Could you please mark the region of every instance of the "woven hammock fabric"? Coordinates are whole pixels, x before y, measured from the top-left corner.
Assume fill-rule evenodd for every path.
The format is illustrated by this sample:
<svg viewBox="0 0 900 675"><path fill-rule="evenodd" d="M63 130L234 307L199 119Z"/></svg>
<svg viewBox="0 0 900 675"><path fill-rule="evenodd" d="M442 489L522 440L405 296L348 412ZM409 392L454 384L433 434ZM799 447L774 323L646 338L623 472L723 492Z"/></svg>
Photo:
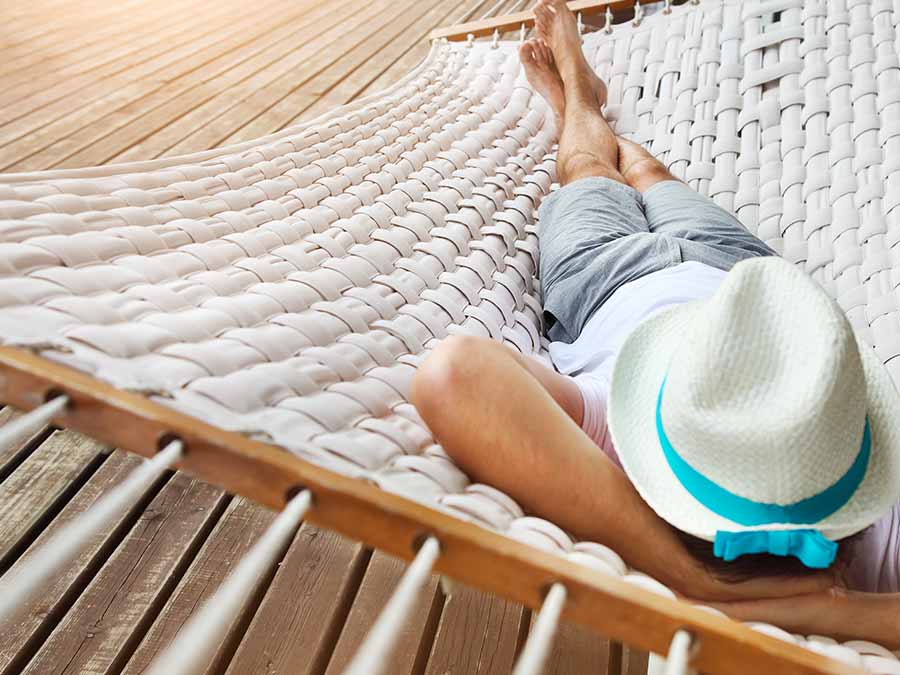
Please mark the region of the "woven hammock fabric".
<svg viewBox="0 0 900 675"><path fill-rule="evenodd" d="M471 483L434 441L407 398L414 369L441 338L451 334L486 335L527 353L547 354L541 326L536 208L555 185L554 130L545 106L524 81L514 43L437 43L425 63L393 88L314 121L241 146L129 165L0 176L0 338L212 423L280 446L291 453L670 596L662 585L626 568L615 552L592 542L578 542L547 520L526 516L510 497L488 486ZM610 85L608 113L618 132L645 144L688 184L736 213L746 226L821 282L844 308L853 325L900 382L900 81L900 2L705 1L585 38L587 58ZM801 638L761 624L758 629L876 672L900 673L894 654L876 645Z"/></svg>

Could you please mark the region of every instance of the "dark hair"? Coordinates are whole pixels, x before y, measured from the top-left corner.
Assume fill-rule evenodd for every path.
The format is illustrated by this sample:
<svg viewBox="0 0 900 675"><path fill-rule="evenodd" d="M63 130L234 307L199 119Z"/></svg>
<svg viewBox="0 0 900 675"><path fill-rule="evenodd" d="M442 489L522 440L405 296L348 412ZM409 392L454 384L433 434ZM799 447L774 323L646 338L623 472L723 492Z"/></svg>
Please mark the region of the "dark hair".
<svg viewBox="0 0 900 675"><path fill-rule="evenodd" d="M715 577L726 582L735 583L765 576L798 577L821 574L824 570L808 568L795 557L778 556L770 554L758 554L744 555L730 562L714 556L712 542L695 537L673 527L676 534L689 553L708 571ZM851 561L856 543L865 534L866 529L855 534L840 540L836 559L830 569L840 572Z"/></svg>

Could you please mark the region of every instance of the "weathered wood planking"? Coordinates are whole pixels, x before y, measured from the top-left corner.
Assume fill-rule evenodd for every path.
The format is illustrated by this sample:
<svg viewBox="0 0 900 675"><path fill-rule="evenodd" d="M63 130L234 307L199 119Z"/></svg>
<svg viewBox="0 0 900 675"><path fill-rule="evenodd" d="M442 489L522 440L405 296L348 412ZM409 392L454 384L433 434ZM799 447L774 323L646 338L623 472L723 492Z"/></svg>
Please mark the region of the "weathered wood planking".
<svg viewBox="0 0 900 675"><path fill-rule="evenodd" d="M108 456L108 451L99 444L74 432L57 431L22 462L0 486L0 571L7 569L61 508L71 499L80 487Z"/></svg>
<svg viewBox="0 0 900 675"><path fill-rule="evenodd" d="M265 531L275 517L274 513L242 498L233 498L165 605L154 618L153 623L122 671L122 675L138 675L146 670L152 661L171 641L191 616L218 588L222 581ZM253 613L258 604L258 600L231 625L225 639L220 645L206 673L222 673L227 667ZM252 595L257 596L268 587L270 577L259 579ZM256 645L261 649L268 641Z"/></svg>
<svg viewBox="0 0 900 675"><path fill-rule="evenodd" d="M443 675L450 673L481 675L492 675L496 673L507 673L511 671L527 630L531 612L519 605L495 596L486 594L461 584L453 583L451 592L445 601L437 631L426 669L426 675Z"/></svg>
<svg viewBox="0 0 900 675"><path fill-rule="evenodd" d="M562 623L554 638L544 675L580 675L586 673L616 675L618 671L610 671L610 644L594 633L574 624ZM537 615L536 611L532 616L532 627Z"/></svg>
<svg viewBox="0 0 900 675"><path fill-rule="evenodd" d="M341 13L331 9L327 14L327 20L319 25L320 39L330 47L323 50L318 41L304 45L277 62L188 114L159 134L131 148L117 159L126 160L140 157L181 154L218 145L242 121L252 117L251 108L276 102L292 91L302 91L306 95L317 95L316 75L332 63L339 61L356 45L368 39L376 40L388 26L405 12L414 9L416 0L376 0L371 3L372 16L362 12L352 2L343 6ZM235 103L246 102L243 107Z"/></svg>
<svg viewBox="0 0 900 675"><path fill-rule="evenodd" d="M158 39L147 48L138 52L136 58L124 63L116 61L74 78L58 80L52 87L44 87L36 90L30 95L15 101L2 100L4 104L0 111L0 143L4 144L40 129L60 117L71 114L105 96L110 99L125 84L152 72L163 64L184 60L184 53L172 45ZM202 20L195 16L193 20L189 18L184 21L188 25L202 25ZM188 40L180 46L188 48L197 41L190 35ZM202 29L200 35L195 37L203 37Z"/></svg>
<svg viewBox="0 0 900 675"><path fill-rule="evenodd" d="M266 672L291 673L295 675L315 675L322 673L330 657L349 608L358 589L371 553L359 543L350 541L332 533L304 524L300 529L252 620L232 660L227 672L231 675Z"/></svg>
<svg viewBox="0 0 900 675"><path fill-rule="evenodd" d="M141 60L122 71L98 81L92 81L97 72L109 70L105 67L91 73L90 81L82 83L74 106L70 96L36 95L40 107L28 116L0 126L0 157L11 157L12 163L2 162L10 170L32 170L49 166L82 166L107 162L119 152L166 125L254 71L260 62L269 63L293 48L311 25L293 20L309 11L310 2L294 4L291 11L283 12L277 7L230 17L226 11L220 18L222 26L194 36L186 44L170 45L154 58L146 58L154 49L140 55ZM121 139L111 133L130 122L129 135ZM248 20L250 16L259 17L259 24L241 25L240 19ZM63 144L58 142L81 130L78 137ZM50 154L36 155L38 151L48 148Z"/></svg>
<svg viewBox="0 0 900 675"><path fill-rule="evenodd" d="M368 82L386 69L391 63L412 41L400 39L404 34L412 33L423 39L427 31L422 24L433 24L440 15L455 14L461 5L458 1L444 4L423 12L429 6L419 2L413 11L406 12L379 34L378 42L379 48L375 54L367 57L366 51L371 41L367 40L360 42L337 62L317 75L315 85L319 97L314 103L301 111L291 122L313 118L355 98Z"/></svg>
<svg viewBox="0 0 900 675"><path fill-rule="evenodd" d="M23 672L27 675L61 675L65 673L113 674L119 671L144 635L152 619L166 600L220 515L225 502L223 490L179 474L172 477L154 498L113 554L86 588Z"/></svg>
<svg viewBox="0 0 900 675"><path fill-rule="evenodd" d="M406 564L381 552L374 552L332 654L324 675L341 675L361 644L405 572ZM416 600L415 605L406 622L400 629L401 636L385 670L389 673L421 673L429 655L443 603L443 598L436 577L432 577Z"/></svg>
<svg viewBox="0 0 900 675"><path fill-rule="evenodd" d="M50 428L45 427L22 439L20 443L4 448L0 448L0 484L4 481L15 469L51 432ZM11 408L7 407L0 410L0 426L5 424L17 418L21 415Z"/></svg>
<svg viewBox="0 0 900 675"><path fill-rule="evenodd" d="M14 675L20 672L82 591L85 586L107 560L159 487L155 486L120 513L111 523L88 542L80 554L57 575L44 586L40 594L29 599L17 615L5 623L0 623L0 675ZM15 565L28 565L33 556L42 556L41 545L88 508L103 494L122 482L143 460L136 456L116 450L100 467L18 561ZM91 442L79 436L84 443Z"/></svg>

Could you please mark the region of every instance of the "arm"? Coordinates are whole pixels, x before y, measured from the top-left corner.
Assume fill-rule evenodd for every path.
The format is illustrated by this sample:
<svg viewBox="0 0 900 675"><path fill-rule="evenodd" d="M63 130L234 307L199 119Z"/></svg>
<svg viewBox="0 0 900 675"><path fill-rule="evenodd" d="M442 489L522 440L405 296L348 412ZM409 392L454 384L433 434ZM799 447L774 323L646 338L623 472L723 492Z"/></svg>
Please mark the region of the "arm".
<svg viewBox="0 0 900 675"><path fill-rule="evenodd" d="M546 366L536 358L521 354L510 350L510 355L537 380L538 384L542 387L578 426L582 427L583 417L583 400L580 390L571 377L561 374Z"/></svg>
<svg viewBox="0 0 900 675"><path fill-rule="evenodd" d="M822 587L815 579L779 584L749 582L737 585L716 582L685 550L671 529L643 501L623 474L576 424L580 395L572 382L534 363L519 356L501 344L478 338L455 337L445 340L420 367L412 385L412 401L438 441L462 469L475 480L493 485L510 495L528 511L551 520L580 537L603 543L617 551L629 563L677 590L695 597L727 598L808 592Z"/></svg>
<svg viewBox="0 0 900 675"><path fill-rule="evenodd" d="M720 603L714 605L731 616L742 620L763 621L775 624L787 630L804 634L822 634L845 640L859 639L872 641L893 649L900 649L900 594L863 593L834 588L822 592L791 597Z"/></svg>

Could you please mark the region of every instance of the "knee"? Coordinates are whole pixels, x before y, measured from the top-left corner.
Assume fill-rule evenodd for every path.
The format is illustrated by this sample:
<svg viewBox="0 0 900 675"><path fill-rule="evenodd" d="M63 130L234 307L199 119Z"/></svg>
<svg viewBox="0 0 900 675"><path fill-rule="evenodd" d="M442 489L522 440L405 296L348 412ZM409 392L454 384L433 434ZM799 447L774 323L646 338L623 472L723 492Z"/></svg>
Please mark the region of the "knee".
<svg viewBox="0 0 900 675"><path fill-rule="evenodd" d="M567 184L588 177L603 177L621 180L617 169L610 161L595 153L585 150L576 150L565 154L561 153L558 159L558 170L561 184Z"/></svg>
<svg viewBox="0 0 900 675"><path fill-rule="evenodd" d="M448 405L470 397L478 381L478 363L486 352L497 345L488 339L469 336L449 336L442 341L421 364L413 377L410 394L411 401L426 422L447 410Z"/></svg>
<svg viewBox="0 0 900 675"><path fill-rule="evenodd" d="M622 168L622 174L629 185L640 192L644 192L658 182L676 180L663 164L653 157L649 156L638 160L627 166Z"/></svg>

